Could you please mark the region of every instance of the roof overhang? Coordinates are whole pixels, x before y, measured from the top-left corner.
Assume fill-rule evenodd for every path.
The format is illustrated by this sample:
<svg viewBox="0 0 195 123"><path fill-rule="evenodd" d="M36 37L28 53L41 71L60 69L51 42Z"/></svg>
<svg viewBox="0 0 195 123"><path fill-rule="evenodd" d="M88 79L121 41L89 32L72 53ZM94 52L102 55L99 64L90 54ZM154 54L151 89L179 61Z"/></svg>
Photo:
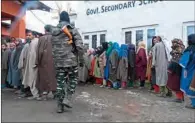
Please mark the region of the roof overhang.
<svg viewBox="0 0 195 123"><path fill-rule="evenodd" d="M16 0L19 2L23 5L28 4L28 2L36 2L34 4L36 5L33 6L26 9L28 10L40 10L49 12L53 9L43 3L37 0L32 1L26 0Z"/></svg>

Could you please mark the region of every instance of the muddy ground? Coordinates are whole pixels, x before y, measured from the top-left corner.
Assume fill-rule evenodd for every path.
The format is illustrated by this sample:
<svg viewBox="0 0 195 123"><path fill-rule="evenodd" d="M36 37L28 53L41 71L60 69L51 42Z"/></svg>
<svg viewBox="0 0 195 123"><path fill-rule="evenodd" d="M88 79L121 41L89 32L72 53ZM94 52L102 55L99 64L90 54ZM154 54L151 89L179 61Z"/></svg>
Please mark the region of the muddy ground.
<svg viewBox="0 0 195 123"><path fill-rule="evenodd" d="M52 99L45 101L39 101L23 99L19 99L14 93L13 90L7 89L2 90L2 122L169 122L195 122L195 110L192 110L184 108L184 103L180 104L171 102L172 98L162 98L158 97L154 94L148 92L147 89L139 90L140 89L117 90L102 88L92 85L85 86L81 86L77 87L76 93L74 96L74 106L72 110L68 110L62 114L56 114L56 101Z"/></svg>

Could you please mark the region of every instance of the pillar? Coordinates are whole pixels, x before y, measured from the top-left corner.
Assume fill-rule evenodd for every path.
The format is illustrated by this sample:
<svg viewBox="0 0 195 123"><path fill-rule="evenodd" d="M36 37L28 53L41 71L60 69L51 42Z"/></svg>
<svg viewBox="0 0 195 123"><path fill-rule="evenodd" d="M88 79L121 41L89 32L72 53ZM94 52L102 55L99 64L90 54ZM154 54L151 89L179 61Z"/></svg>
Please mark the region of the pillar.
<svg viewBox="0 0 195 123"><path fill-rule="evenodd" d="M16 22L15 21L13 25L13 22L11 26L15 26L10 28L12 28L10 34L11 37L20 38L21 38L25 39L26 37L25 28L26 30L25 23L25 17L27 16L23 16L21 19Z"/></svg>

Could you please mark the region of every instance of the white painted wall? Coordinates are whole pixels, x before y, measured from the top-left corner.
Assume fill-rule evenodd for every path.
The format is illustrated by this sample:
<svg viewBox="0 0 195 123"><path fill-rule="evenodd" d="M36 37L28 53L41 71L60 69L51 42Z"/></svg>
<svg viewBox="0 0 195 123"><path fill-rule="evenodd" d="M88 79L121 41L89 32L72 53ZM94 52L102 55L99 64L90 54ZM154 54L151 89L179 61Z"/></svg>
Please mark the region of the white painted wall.
<svg viewBox="0 0 195 123"><path fill-rule="evenodd" d="M144 6L136 6L133 8L118 10L105 13L98 14L86 16L86 10L89 8L93 8L100 7L103 5L111 5L119 3L128 2L126 1L91 1L87 2L83 1L81 2L80 0L79 4L77 14L78 12L76 23L77 28L79 28L82 33L99 31L106 30L107 34L106 37L107 41L119 41L117 42L122 43L126 42L124 40L122 28L133 27L152 25L158 25L157 32L157 34L166 37L169 41L176 37L179 38L186 40L186 38L183 31L185 30L183 26L183 22L195 21L195 11L194 5L195 7L195 1L166 1L158 2L153 4L149 4Z"/></svg>

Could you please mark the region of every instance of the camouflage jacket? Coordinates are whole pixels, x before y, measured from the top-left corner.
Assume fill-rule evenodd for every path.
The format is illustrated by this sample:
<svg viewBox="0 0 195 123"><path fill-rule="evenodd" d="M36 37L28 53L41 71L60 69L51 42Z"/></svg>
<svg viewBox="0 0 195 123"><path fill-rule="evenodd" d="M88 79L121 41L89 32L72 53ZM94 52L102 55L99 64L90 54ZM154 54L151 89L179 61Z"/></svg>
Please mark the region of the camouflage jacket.
<svg viewBox="0 0 195 123"><path fill-rule="evenodd" d="M83 55L84 53L83 48L83 44L82 39L79 33L76 28L72 27L69 23L65 22L60 22L57 26L52 28L52 40L51 38L52 46L52 52L54 60L55 67L68 67L77 66L79 61L79 63L84 63ZM69 39L68 37L62 30L64 26L68 27L69 30L72 35L74 44L75 44L77 51L78 52L74 53L72 52L73 46L72 44L68 44Z"/></svg>

